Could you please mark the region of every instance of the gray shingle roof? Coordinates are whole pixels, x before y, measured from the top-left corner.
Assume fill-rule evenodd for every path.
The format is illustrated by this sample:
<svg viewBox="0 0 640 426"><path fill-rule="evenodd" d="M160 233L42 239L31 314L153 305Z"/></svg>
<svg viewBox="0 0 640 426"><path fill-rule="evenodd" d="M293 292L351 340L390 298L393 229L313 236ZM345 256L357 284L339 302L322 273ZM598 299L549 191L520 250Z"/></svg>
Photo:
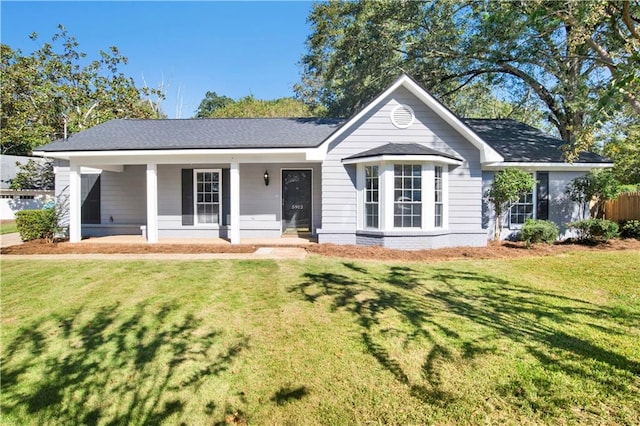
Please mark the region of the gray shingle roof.
<svg viewBox="0 0 640 426"><path fill-rule="evenodd" d="M538 129L517 121L508 119L461 119L468 126L482 139L504 157L505 162L542 162L559 163L563 162L561 146L565 144L563 140L544 133ZM608 163L611 161L595 153L581 152L575 163Z"/></svg>
<svg viewBox="0 0 640 426"><path fill-rule="evenodd" d="M389 143L382 146L353 155L347 158L348 160L353 159L373 157L384 155L431 155L444 157L460 161L462 160L449 154L440 152L418 144L412 143Z"/></svg>
<svg viewBox="0 0 640 426"><path fill-rule="evenodd" d="M318 146L345 121L341 119L317 118L276 118L256 119L236 118L232 119L187 119L141 120L120 119L112 120L73 135L67 141L59 140L38 149L47 152L84 151L134 150L192 149L220 148L224 149L239 148L305 148Z"/></svg>
<svg viewBox="0 0 640 426"><path fill-rule="evenodd" d="M223 118L219 119L186 119L142 120L120 119L112 120L73 135L66 141L59 140L39 148L38 151L50 152L132 150L197 149L289 148L309 148L318 146L347 121L343 119L321 118ZM506 162L543 162L558 163L563 162L561 147L563 141L517 121L505 119L462 119L477 135L504 157ZM415 144L390 144L357 155L364 156L387 155L440 155L450 158L458 158ZM581 153L577 162L608 163L608 159L593 153ZM384 147L385 152L378 151Z"/></svg>

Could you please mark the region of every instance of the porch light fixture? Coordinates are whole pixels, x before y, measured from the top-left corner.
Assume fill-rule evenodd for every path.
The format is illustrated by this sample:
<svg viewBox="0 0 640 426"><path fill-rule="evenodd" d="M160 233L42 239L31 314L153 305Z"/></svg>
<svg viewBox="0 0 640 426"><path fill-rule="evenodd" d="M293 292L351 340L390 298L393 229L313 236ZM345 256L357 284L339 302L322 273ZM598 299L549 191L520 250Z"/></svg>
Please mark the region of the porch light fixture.
<svg viewBox="0 0 640 426"><path fill-rule="evenodd" d="M264 178L265 187L266 186L270 185L269 184L269 175L267 170L265 170L263 178Z"/></svg>

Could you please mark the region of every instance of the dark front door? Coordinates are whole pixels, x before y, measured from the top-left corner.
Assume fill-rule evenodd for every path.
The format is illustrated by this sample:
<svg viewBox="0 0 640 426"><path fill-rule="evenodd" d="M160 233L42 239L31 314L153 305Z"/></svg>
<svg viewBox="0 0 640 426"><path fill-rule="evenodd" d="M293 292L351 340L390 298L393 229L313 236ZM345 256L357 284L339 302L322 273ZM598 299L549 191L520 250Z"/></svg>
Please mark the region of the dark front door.
<svg viewBox="0 0 640 426"><path fill-rule="evenodd" d="M311 232L311 206L312 184L312 174L311 170L282 170L282 220L283 232Z"/></svg>

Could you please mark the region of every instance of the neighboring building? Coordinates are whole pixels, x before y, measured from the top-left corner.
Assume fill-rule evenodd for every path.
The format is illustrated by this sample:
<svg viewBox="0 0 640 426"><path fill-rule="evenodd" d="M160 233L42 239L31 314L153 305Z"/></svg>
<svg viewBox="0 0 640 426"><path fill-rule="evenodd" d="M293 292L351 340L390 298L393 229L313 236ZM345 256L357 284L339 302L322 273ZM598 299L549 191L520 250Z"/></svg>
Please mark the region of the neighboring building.
<svg viewBox="0 0 640 426"><path fill-rule="evenodd" d="M17 163L22 164L26 164L29 160L33 160L37 162L44 162L44 159L36 157L5 155L0 155L0 220L14 220L16 212L21 210L40 209L48 202L52 201L54 196L54 191L38 190L11 190L11 183L19 170Z"/></svg>
<svg viewBox="0 0 640 426"><path fill-rule="evenodd" d="M404 75L351 119L206 119L184 120L113 120L40 148L36 154L57 159L56 194L69 200L70 241L75 242L85 236L136 233L145 225L147 241L156 243L160 237L223 237L236 244L246 237L280 237L283 233L302 232L316 236L319 242L370 245L409 249L485 245L493 230L492 215L483 197L496 171L512 165L532 172L538 182L535 190L512 209L505 232L516 232L527 217L548 218L564 229L565 224L577 218L578 208L563 193L570 180L595 168L612 167L612 162L595 154L583 153L573 165L562 160L559 140L523 124L510 120L459 119L408 76Z"/></svg>

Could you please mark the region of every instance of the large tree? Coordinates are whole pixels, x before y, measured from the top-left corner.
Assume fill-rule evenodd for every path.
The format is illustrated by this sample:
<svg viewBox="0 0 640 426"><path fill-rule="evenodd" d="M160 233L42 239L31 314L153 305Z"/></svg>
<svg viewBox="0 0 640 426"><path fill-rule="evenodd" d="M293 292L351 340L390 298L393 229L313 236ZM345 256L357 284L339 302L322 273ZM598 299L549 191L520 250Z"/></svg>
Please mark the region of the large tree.
<svg viewBox="0 0 640 426"><path fill-rule="evenodd" d="M225 107L227 105L236 102L231 98L223 95L219 95L215 92L207 91L204 99L200 103L198 108L196 112L195 118L203 118L212 117L215 111Z"/></svg>
<svg viewBox="0 0 640 426"><path fill-rule="evenodd" d="M220 96L213 92L207 92L196 113L196 118L241 118L274 117L308 117L316 115L314 110L299 100L291 98L282 98L271 100L263 100L250 96L243 97L236 101L226 96Z"/></svg>
<svg viewBox="0 0 640 426"><path fill-rule="evenodd" d="M127 63L127 58L121 55L116 47L111 47L108 52L101 51L96 59L90 60L85 53L79 51L77 40L67 32L62 25L51 41L44 44L32 53L27 55L6 45L1 45L0 83L2 88L0 110L2 132L0 140L3 154L28 155L34 148L54 140L114 118L156 118L160 116L159 103L163 96L160 91L143 87L137 87L133 79L118 70ZM36 42L38 35L34 33L29 37Z"/></svg>
<svg viewBox="0 0 640 426"><path fill-rule="evenodd" d="M602 115L618 108L622 102L627 102L637 114L636 95L638 87L638 1L611 2L603 0L585 2L576 0L561 2L539 0L504 2L481 2L473 0L439 0L435 1L373 1L320 3L315 5L309 17L312 32L307 41L308 53L302 58L303 72L302 81L296 88L297 94L307 102L325 105L332 115L349 115L382 90L402 71L408 72L455 111L458 96L468 97L469 86L479 82L490 92L515 105L536 105L544 111L549 122L567 143L569 159L581 149L591 148L594 132L602 121Z"/></svg>

